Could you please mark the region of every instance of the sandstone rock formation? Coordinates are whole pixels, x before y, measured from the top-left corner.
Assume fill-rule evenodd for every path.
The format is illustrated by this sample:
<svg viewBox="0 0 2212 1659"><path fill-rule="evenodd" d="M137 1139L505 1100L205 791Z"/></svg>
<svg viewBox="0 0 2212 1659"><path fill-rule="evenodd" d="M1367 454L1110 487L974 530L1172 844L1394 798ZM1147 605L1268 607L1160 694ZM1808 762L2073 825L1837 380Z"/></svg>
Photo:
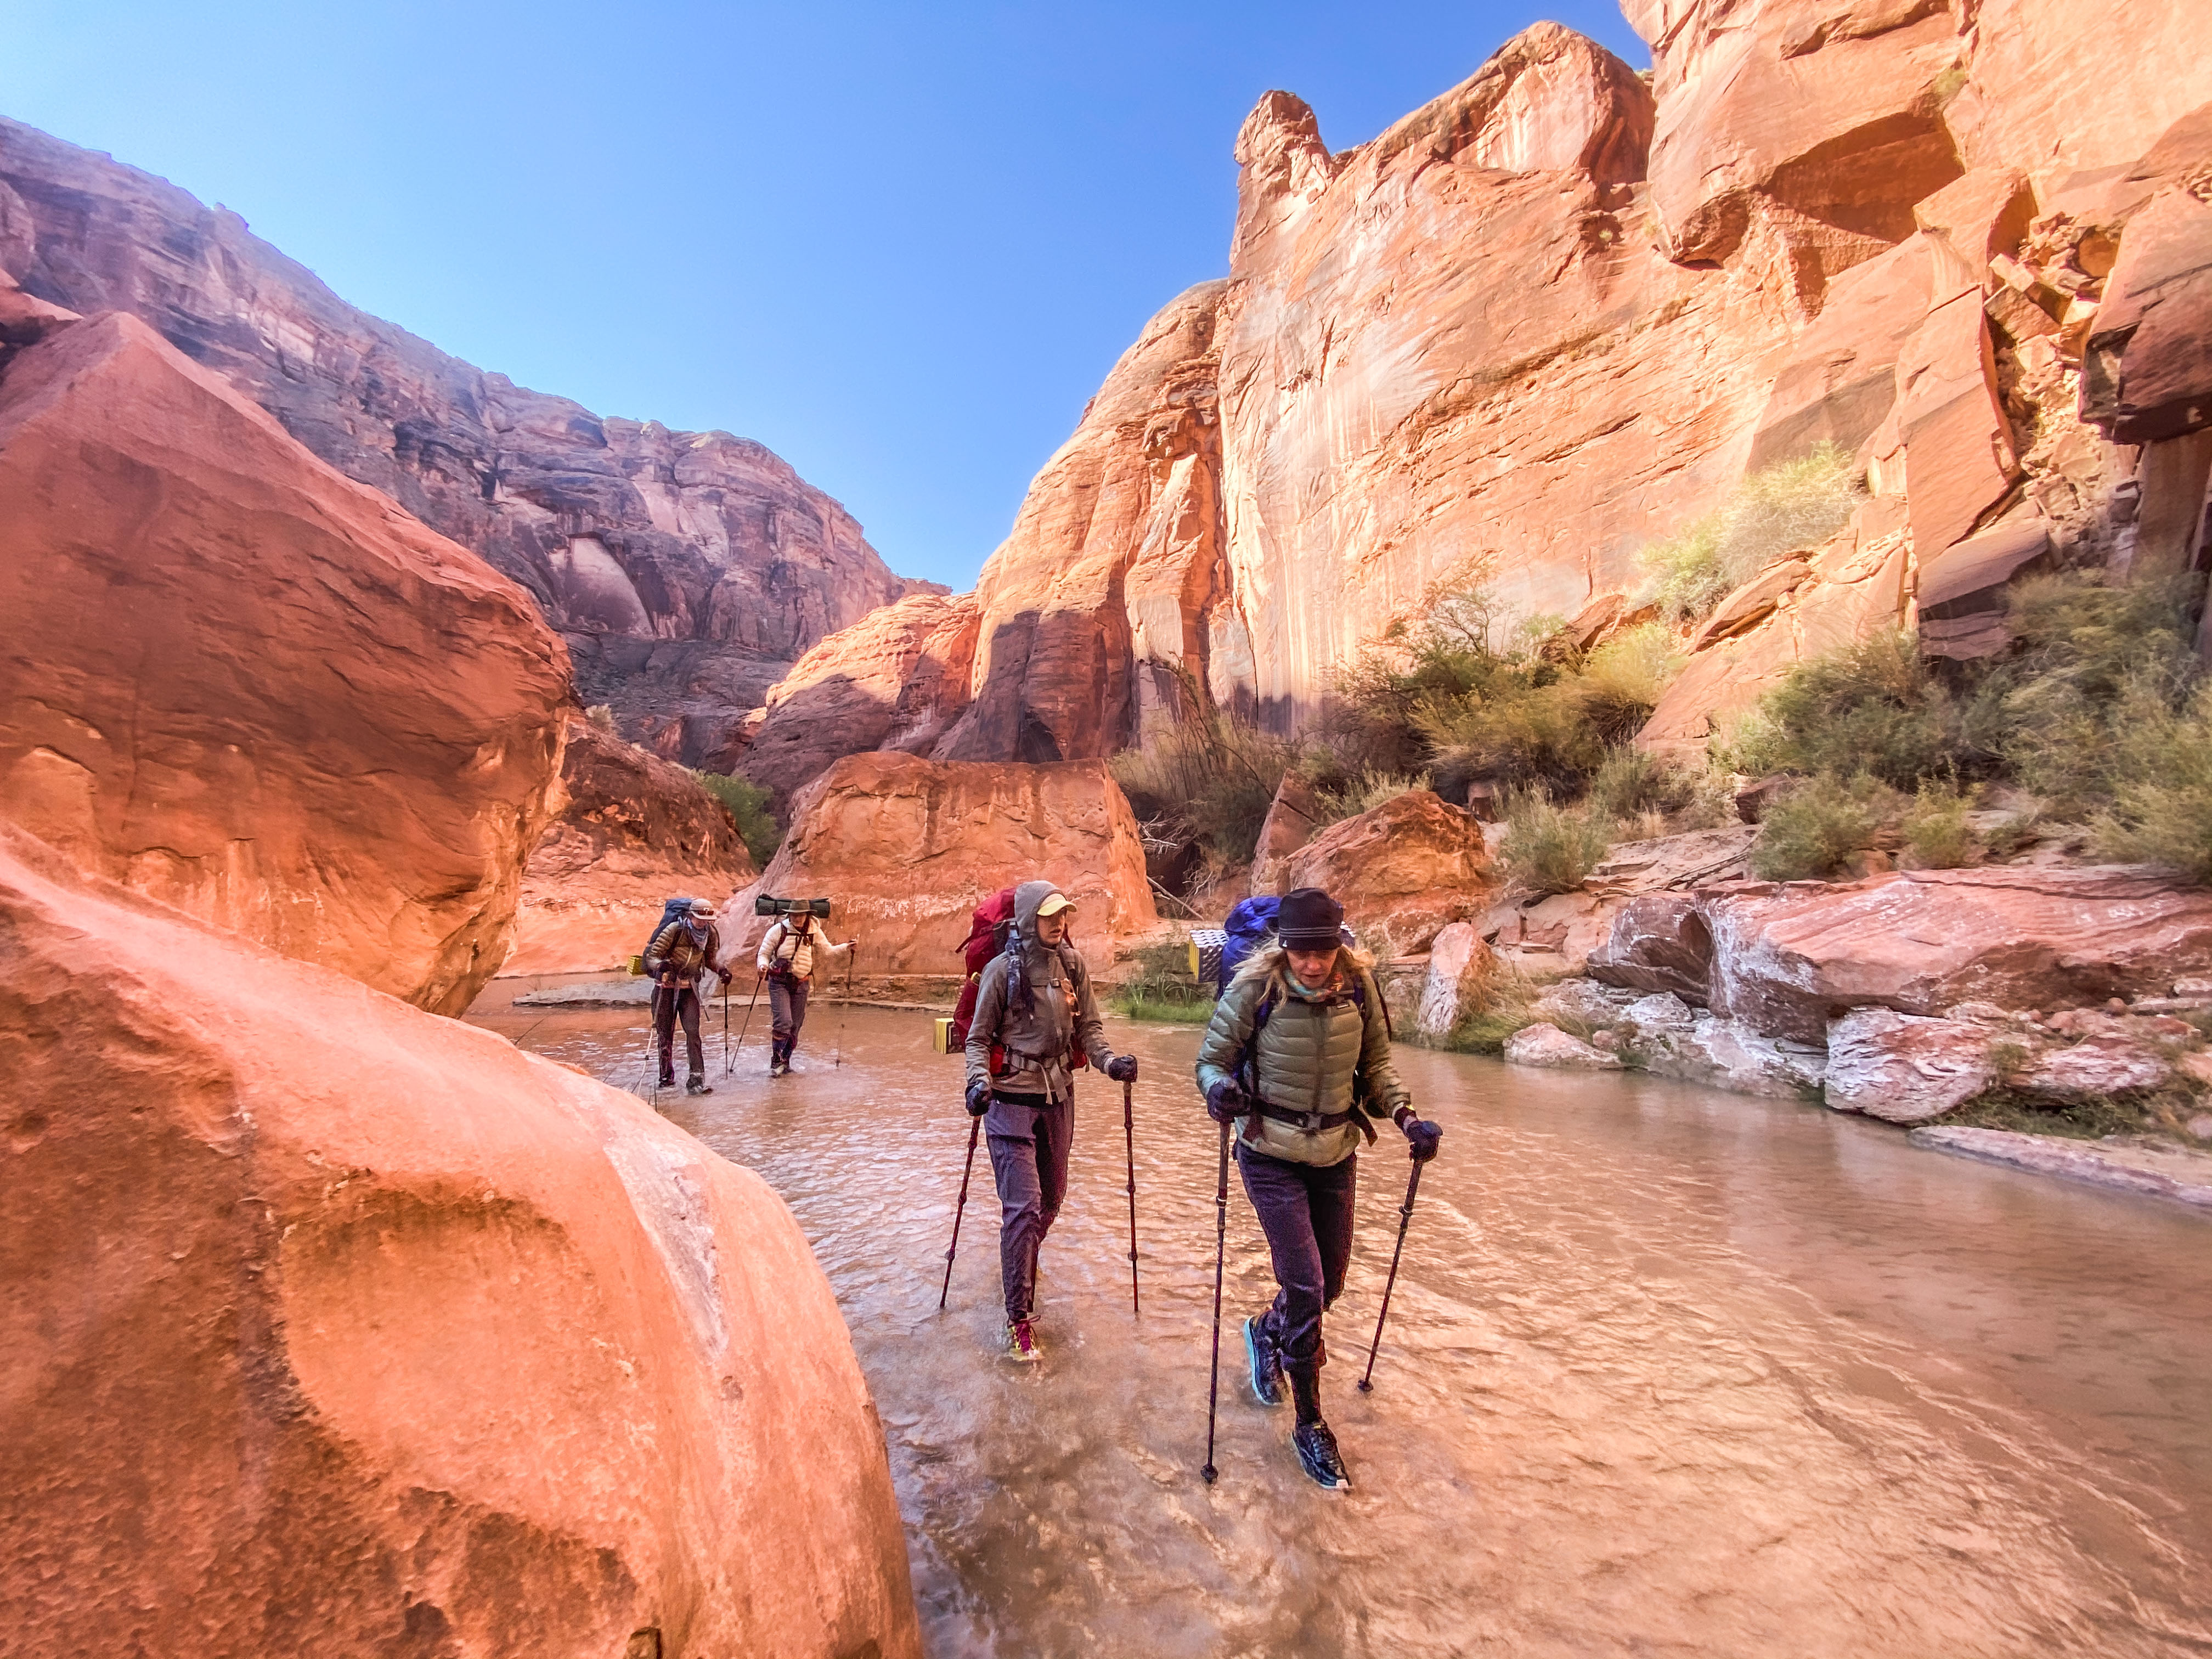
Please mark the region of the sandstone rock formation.
<svg viewBox="0 0 2212 1659"><path fill-rule="evenodd" d="M1110 753L1193 694L1286 728L1312 714L1335 673L1443 584L1484 572L1508 613L1618 617L1635 609L1638 552L1712 508L1743 474L1832 442L1866 472L1871 495L1846 532L1753 574L1646 729L1647 745L1692 753L1802 659L1885 628L1916 625L1921 581L1979 533L2045 538L2054 553L2150 571L2190 568L2212 453L2172 447L2198 377L2194 350L2162 348L2160 330L2201 335L2193 240L2179 230L2212 191L2212 11L2160 4L2118 25L2078 0L1632 1L1626 10L1655 49L1652 89L1589 41L1547 24L1516 37L1474 76L1364 146L1331 152L1311 109L1286 92L1266 94L1238 134L1239 198L1228 281L1192 290L1155 319L1036 486L985 580L970 709L936 754L995 758ZM1937 619L1944 655L1976 655L2003 643L1983 602ZM802 750L835 749L835 718Z"/></svg>
<svg viewBox="0 0 2212 1659"><path fill-rule="evenodd" d="M727 811L689 774L579 717L568 721L566 746L553 819L531 854L524 875L514 945L501 971L511 974L592 970L620 964L641 948L669 896L680 893L711 899L754 879L758 872Z"/></svg>
<svg viewBox="0 0 2212 1659"><path fill-rule="evenodd" d="M1434 1042L1446 1038L1479 1001L1495 972L1496 962L1474 923L1456 921L1443 927L1431 942L1420 996L1415 1009L1414 1029L1419 1035Z"/></svg>
<svg viewBox="0 0 2212 1659"><path fill-rule="evenodd" d="M920 594L876 611L858 625L837 633L810 650L776 686L730 761L754 781L769 786L783 802L844 754L873 749L927 753L952 717L966 706L978 611L977 597Z"/></svg>
<svg viewBox="0 0 2212 1659"><path fill-rule="evenodd" d="M2148 992L2160 995L2179 977L2212 966L2212 891L2174 889L2155 872L2128 866L1997 867L1911 872L1850 883L1756 884L1644 898L1623 912L1608 947L1589 958L1590 975L1608 984L1664 988L1740 1020L1763 1035L1821 1043L1830 1020L1866 1006L1929 1017L1976 1000L2007 1008L2047 1008Z"/></svg>
<svg viewBox="0 0 2212 1659"><path fill-rule="evenodd" d="M920 1639L881 1431L832 1294L790 1214L768 1188L626 1096L460 1023L431 1018L325 969L284 960L106 884L79 884L61 860L14 831L0 831L0 1069L9 1104L0 1188L0 1338L9 1356L0 1543L11 1652L39 1659L82 1653L317 1653L918 1655Z"/></svg>
<svg viewBox="0 0 2212 1659"><path fill-rule="evenodd" d="M308 270L252 234L242 221L141 171L0 119L0 266L33 295L78 311L128 311L269 410L296 439L348 477L374 487L528 589L574 648L583 702L612 703L634 736L687 714L668 744L694 765L726 743L735 724L798 655L821 637L921 586L891 575L847 513L763 446L725 433L674 432L656 422L599 417L569 400L521 389L344 303Z"/></svg>
<svg viewBox="0 0 2212 1659"><path fill-rule="evenodd" d="M1502 1053L1508 1063L1525 1066L1581 1070L1622 1070L1624 1062L1617 1055L1601 1051L1549 1024L1539 1022L1522 1028L1507 1039Z"/></svg>
<svg viewBox="0 0 2212 1659"><path fill-rule="evenodd" d="M1324 888L1344 906L1346 921L1378 956L1395 957L1426 950L1446 926L1480 914L1495 877L1479 820L1426 790L1412 790L1366 812L1330 826L1285 860L1284 889Z"/></svg>
<svg viewBox="0 0 2212 1659"><path fill-rule="evenodd" d="M729 934L756 945L769 924L750 915L756 894L831 898L831 937L859 941L851 970L865 976L912 974L957 975L972 908L999 889L1030 878L1052 879L1077 904L1076 938L1096 977L1110 968L1115 944L1143 935L1158 926L1135 819L1121 792L1101 763L945 763L896 754L867 754L844 757L798 795L787 841L758 882L732 897Z"/></svg>
<svg viewBox="0 0 2212 1659"><path fill-rule="evenodd" d="M324 963L434 1012L463 1009L507 955L523 864L546 820L568 679L564 653L523 592L476 557L318 460L224 379L186 359L137 319L116 313L83 320L0 293L0 811L96 872L303 960Z"/></svg>

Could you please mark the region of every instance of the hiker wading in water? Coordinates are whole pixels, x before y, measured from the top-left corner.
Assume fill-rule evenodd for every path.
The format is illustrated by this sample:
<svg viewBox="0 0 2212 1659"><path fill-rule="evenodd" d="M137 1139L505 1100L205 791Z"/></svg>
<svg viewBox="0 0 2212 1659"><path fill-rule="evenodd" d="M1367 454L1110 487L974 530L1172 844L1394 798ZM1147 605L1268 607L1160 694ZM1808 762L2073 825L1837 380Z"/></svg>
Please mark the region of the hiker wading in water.
<svg viewBox="0 0 2212 1659"><path fill-rule="evenodd" d="M1066 937L1073 904L1048 881L1030 881L1018 885L1006 947L983 969L965 1048L967 1109L985 1120L995 1185L1002 1205L1001 1260L1008 1358L1031 1362L1041 1357L1032 1328L1039 1250L1065 1196L1073 1125L1073 1093L1071 1070L1079 1050L1115 1082L1133 1081L1138 1073L1134 1056L1115 1056L1108 1048L1084 960Z"/></svg>
<svg viewBox="0 0 2212 1659"><path fill-rule="evenodd" d="M721 945L712 905L694 901L687 910L669 921L654 934L644 956L643 966L653 981L652 1010L659 1059L659 1085L673 1087L672 1039L676 1023L680 1017L684 1035L688 1067L687 1092L695 1096L713 1092L706 1080L700 1029L699 979L710 971L729 978L720 959Z"/></svg>
<svg viewBox="0 0 2212 1659"><path fill-rule="evenodd" d="M834 944L810 912L780 917L765 933L758 952L757 965L769 981L772 1024L771 1076L787 1075L806 1013L817 953L850 951L854 943Z"/></svg>
<svg viewBox="0 0 2212 1659"><path fill-rule="evenodd" d="M1376 1137L1370 1119L1389 1115L1402 1129L1418 1161L1435 1156L1442 1130L1417 1118L1392 1066L1389 1031L1370 956L1341 944L1342 907L1320 889L1300 889L1282 898L1275 946L1255 951L1219 998L1196 1063L1196 1077L1211 1118L1237 1126L1237 1154L1242 1180L1267 1239L1279 1291L1270 1309L1243 1322L1253 1395L1266 1407L1282 1404L1285 1376L1296 1405L1293 1443L1306 1474L1324 1488L1350 1486L1334 1435L1322 1418L1318 1382L1327 1356L1321 1321L1342 1289L1352 1247L1358 1142Z"/></svg>

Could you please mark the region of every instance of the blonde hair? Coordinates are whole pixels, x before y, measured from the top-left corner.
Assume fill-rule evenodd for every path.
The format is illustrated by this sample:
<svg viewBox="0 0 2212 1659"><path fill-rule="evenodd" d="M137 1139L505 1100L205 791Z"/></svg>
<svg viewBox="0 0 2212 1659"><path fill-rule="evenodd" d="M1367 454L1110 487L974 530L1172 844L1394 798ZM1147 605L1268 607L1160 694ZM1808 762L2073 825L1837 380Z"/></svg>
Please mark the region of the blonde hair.
<svg viewBox="0 0 2212 1659"><path fill-rule="evenodd" d="M1230 983L1232 987L1256 978L1272 980L1271 990L1279 996L1288 995L1288 950L1279 944L1253 951L1240 966ZM1338 969L1349 967L1354 974L1372 975L1376 960L1372 953L1355 945L1339 944L1336 952Z"/></svg>

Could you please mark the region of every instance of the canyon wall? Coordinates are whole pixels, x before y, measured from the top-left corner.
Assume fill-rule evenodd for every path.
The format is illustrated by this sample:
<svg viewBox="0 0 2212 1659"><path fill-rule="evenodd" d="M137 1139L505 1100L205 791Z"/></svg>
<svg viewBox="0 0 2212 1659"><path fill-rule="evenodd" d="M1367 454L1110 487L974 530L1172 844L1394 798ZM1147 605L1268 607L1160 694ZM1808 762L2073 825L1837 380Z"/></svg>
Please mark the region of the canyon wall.
<svg viewBox="0 0 2212 1659"><path fill-rule="evenodd" d="M1195 698L1287 728L1313 714L1340 669L1441 586L1485 576L1508 617L1569 616L1639 585L1638 552L1716 507L1745 474L1832 442L1867 473L1871 498L1845 532L1740 600L1650 735L1689 745L1797 657L1918 616L1922 576L1976 536L2005 531L2126 567L2185 564L2204 486L2191 435L2133 411L2160 407L2189 427L2194 358L2170 348L2195 325L2193 220L2211 149L2191 115L2212 99L2212 9L2142 0L2113 8L2058 0L1627 0L1626 15L1655 51L1649 81L1572 31L1537 24L1464 82L1366 144L1332 152L1310 108L1286 92L1266 94L1237 137L1240 187L1228 276L1171 301L1115 367L1070 441L1046 465L978 586L964 708L946 690L963 642L941 639L931 659L930 724L878 741L846 702L826 718L780 688L750 726L785 793L839 753L881 740L946 759L1070 758L1112 753ZM2121 234L2162 191L2133 310L2094 321ZM817 645L809 672L858 688L882 653L857 633ZM1989 561L1979 543L1938 583L1940 605L1972 613ZM909 694L887 683L864 694L888 706Z"/></svg>
<svg viewBox="0 0 2212 1659"><path fill-rule="evenodd" d="M571 401L515 386L345 303L310 271L251 234L243 221L151 175L0 118L0 267L32 295L81 313L119 309L141 318L192 360L228 377L316 454L352 479L371 485L527 589L571 647L581 701L612 704L629 733L691 765L713 760L742 715L810 645L921 587L890 574L849 514L761 444L725 434L672 431L656 422L598 416Z"/></svg>
<svg viewBox="0 0 2212 1659"><path fill-rule="evenodd" d="M222 377L191 362L137 318L115 312L85 319L0 285L0 812L94 871L295 957L327 965L431 1011L459 1013L507 957L523 865L549 817L568 678L565 653L523 592L472 555L314 458Z"/></svg>

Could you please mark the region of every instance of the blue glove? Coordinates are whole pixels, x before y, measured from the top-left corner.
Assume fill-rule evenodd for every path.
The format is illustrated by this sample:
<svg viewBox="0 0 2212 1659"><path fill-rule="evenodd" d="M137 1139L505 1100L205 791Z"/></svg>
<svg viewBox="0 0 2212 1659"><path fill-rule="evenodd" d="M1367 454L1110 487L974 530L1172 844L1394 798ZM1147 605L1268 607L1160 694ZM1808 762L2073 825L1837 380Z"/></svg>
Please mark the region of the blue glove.
<svg viewBox="0 0 2212 1659"><path fill-rule="evenodd" d="M1404 1109L1406 1114L1399 1122L1410 1144L1412 1158L1417 1163L1425 1163L1434 1158L1439 1149L1443 1133L1439 1125L1414 1117L1409 1109Z"/></svg>
<svg viewBox="0 0 2212 1659"><path fill-rule="evenodd" d="M981 1117L988 1112L991 1102L991 1085L988 1078L977 1077L969 1082L966 1091L966 1109L971 1116Z"/></svg>
<svg viewBox="0 0 2212 1659"><path fill-rule="evenodd" d="M1214 1121L1226 1125L1233 1122L1237 1117L1249 1114L1252 1109L1252 1103L1243 1089L1234 1079L1223 1079L1207 1091L1206 1099L1207 1114Z"/></svg>
<svg viewBox="0 0 2212 1659"><path fill-rule="evenodd" d="M1138 1074L1138 1061L1133 1054L1121 1054L1109 1060L1104 1068L1106 1074L1111 1080L1121 1083L1133 1083Z"/></svg>

